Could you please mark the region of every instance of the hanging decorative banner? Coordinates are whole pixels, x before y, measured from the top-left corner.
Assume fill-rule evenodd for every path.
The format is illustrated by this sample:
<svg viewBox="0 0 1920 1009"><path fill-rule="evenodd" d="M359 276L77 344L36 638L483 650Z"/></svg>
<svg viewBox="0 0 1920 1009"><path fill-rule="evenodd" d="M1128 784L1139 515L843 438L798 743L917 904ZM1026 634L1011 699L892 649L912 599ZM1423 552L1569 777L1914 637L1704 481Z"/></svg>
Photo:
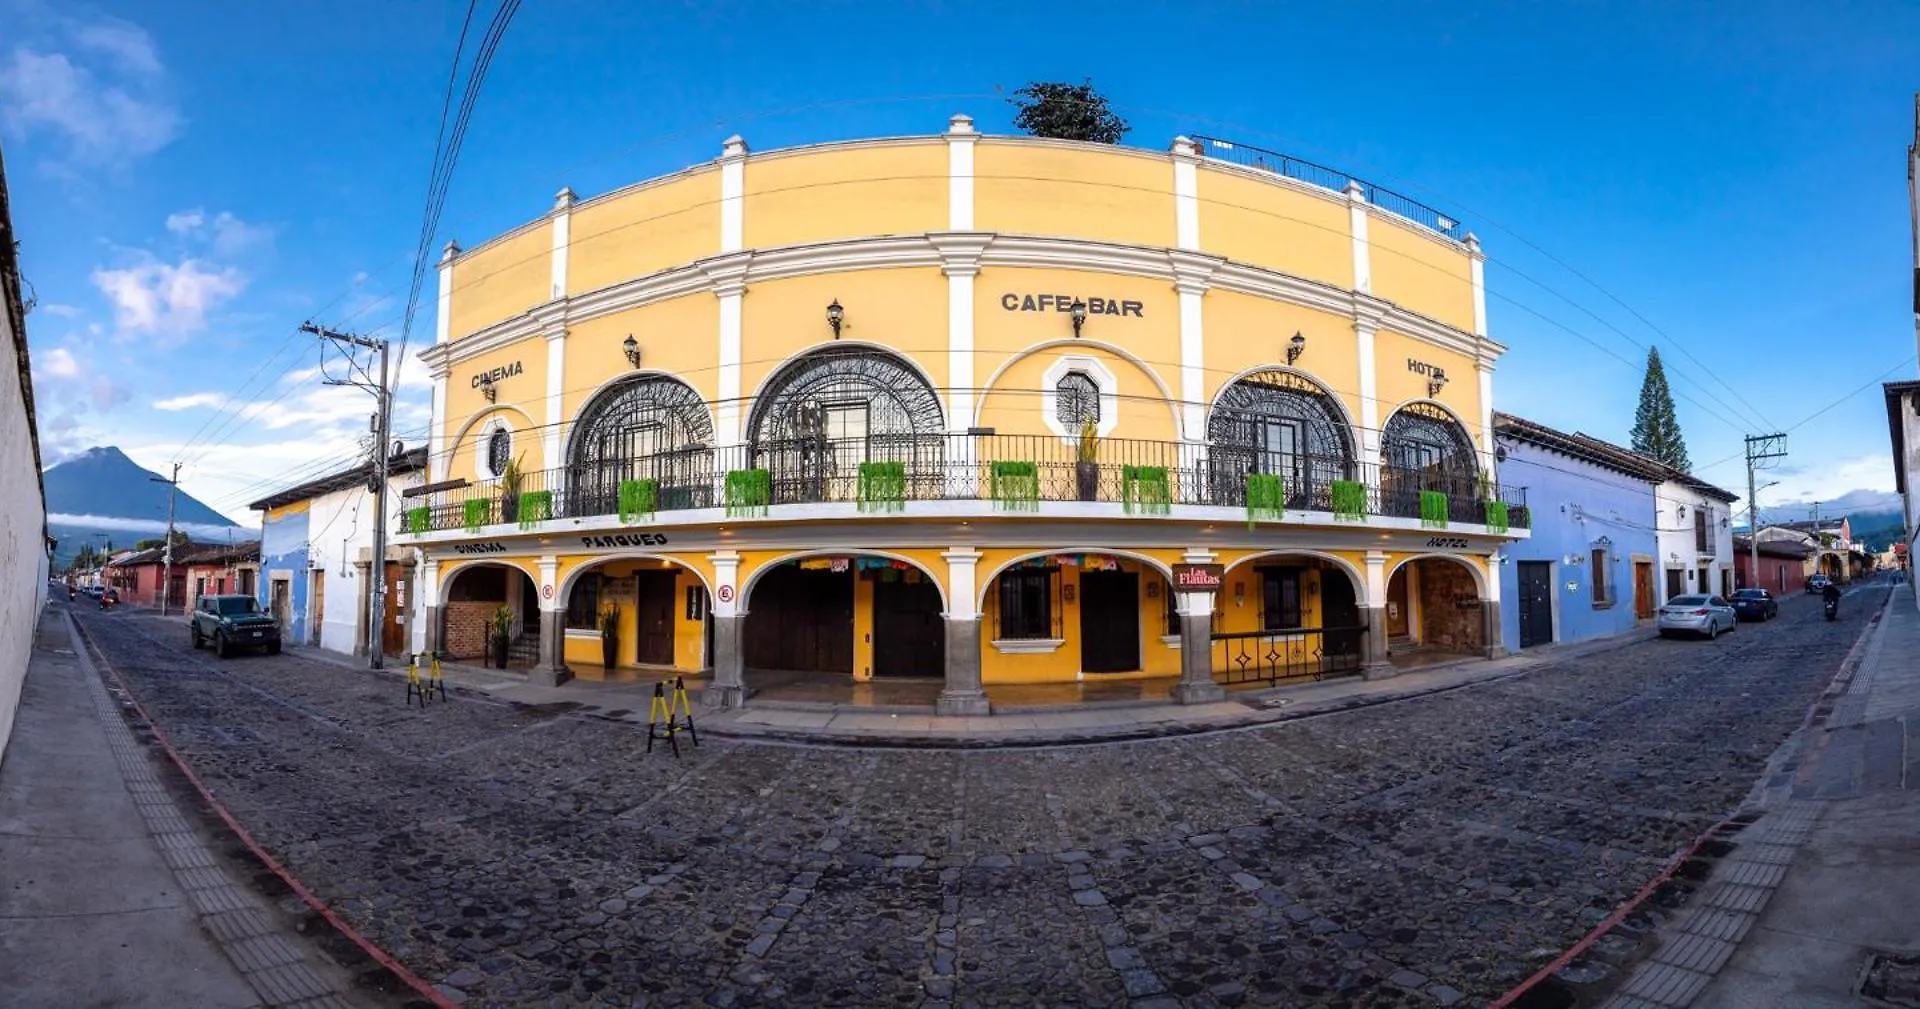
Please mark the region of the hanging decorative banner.
<svg viewBox="0 0 1920 1009"><path fill-rule="evenodd" d="M824 558L811 558L798 561L798 565L801 570L830 570L832 562L828 559Z"/></svg>
<svg viewBox="0 0 1920 1009"><path fill-rule="evenodd" d="M829 570L836 573L842 573L849 570L849 559L842 557L830 558Z"/></svg>

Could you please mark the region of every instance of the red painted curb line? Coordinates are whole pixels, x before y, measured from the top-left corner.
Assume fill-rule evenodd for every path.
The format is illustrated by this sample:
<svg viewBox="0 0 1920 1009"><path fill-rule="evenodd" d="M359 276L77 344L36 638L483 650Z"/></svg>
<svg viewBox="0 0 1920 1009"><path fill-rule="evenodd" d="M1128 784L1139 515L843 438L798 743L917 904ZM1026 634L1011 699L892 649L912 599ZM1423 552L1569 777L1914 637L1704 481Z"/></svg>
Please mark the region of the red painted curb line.
<svg viewBox="0 0 1920 1009"><path fill-rule="evenodd" d="M223 804L219 802L175 749L166 735L148 714L134 693L81 624L69 614L68 618L76 630L98 654L102 666L119 686L168 756L203 798L255 856L342 935L439 1009L459 1009L457 1005L347 923L260 846Z"/></svg>
<svg viewBox="0 0 1920 1009"><path fill-rule="evenodd" d="M1659 873L1586 935L1558 957L1489 1005L1487 1009L1505 1009L1537 985L1569 964L1638 907L1661 885L1670 880L1674 873L1714 834L1734 821L1728 816L1701 833ZM1800 727L1804 729L1814 724L1819 706L1833 697L1836 686L1850 681L1857 668L1859 656L1868 638L1880 620L1885 606L1884 601L1870 618L1868 624L1841 663L1829 683L1810 705Z"/></svg>

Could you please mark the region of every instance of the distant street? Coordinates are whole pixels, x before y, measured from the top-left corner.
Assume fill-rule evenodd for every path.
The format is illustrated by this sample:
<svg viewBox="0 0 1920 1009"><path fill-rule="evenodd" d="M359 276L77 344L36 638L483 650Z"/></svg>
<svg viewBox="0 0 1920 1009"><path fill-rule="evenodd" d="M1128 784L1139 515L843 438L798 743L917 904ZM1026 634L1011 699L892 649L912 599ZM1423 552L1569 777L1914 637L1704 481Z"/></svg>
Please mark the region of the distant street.
<svg viewBox="0 0 1920 1009"><path fill-rule="evenodd" d="M677 761L631 727L465 696L424 711L402 705L402 685L292 653L221 660L189 649L183 620L78 609L83 628L217 795L270 850L349 921L424 977L457 990L472 1005L1407 1005L1479 1004L1505 991L1588 931L1699 832L1735 808L1857 638L1885 589L1855 591L1830 625L1812 599L1789 599L1779 619L1712 641L1649 641L1450 693L1248 730L1160 741L1013 751L879 751L733 743L709 737Z"/></svg>

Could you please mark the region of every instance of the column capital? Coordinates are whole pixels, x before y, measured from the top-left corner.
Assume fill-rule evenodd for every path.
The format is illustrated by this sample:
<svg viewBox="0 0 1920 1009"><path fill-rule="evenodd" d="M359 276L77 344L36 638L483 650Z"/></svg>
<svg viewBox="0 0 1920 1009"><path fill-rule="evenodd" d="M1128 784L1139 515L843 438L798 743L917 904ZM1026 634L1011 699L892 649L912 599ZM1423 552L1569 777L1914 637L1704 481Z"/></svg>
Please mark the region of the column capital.
<svg viewBox="0 0 1920 1009"><path fill-rule="evenodd" d="M563 187L556 193L553 211L557 213L569 211L576 201L575 193L568 187Z"/></svg>
<svg viewBox="0 0 1920 1009"><path fill-rule="evenodd" d="M982 551L972 547L964 546L960 547L954 547L942 552L941 556L951 565L976 566L980 558L984 556Z"/></svg>
<svg viewBox="0 0 1920 1009"><path fill-rule="evenodd" d="M972 142L978 139L979 134L975 128L973 118L965 114L956 114L950 117L947 131L943 134L943 138L950 142Z"/></svg>
<svg viewBox="0 0 1920 1009"><path fill-rule="evenodd" d="M714 293L721 297L744 293L746 280L753 256L752 251L738 251L724 254L697 261L695 265L707 278Z"/></svg>
<svg viewBox="0 0 1920 1009"><path fill-rule="evenodd" d="M1349 203L1364 206L1370 205L1365 192L1365 188L1357 180L1349 179L1344 191Z"/></svg>
<svg viewBox="0 0 1920 1009"><path fill-rule="evenodd" d="M1182 294L1204 294L1210 287L1211 276L1227 261L1221 257L1189 250L1169 250L1167 254L1175 276L1174 287Z"/></svg>
<svg viewBox="0 0 1920 1009"><path fill-rule="evenodd" d="M1353 311L1356 328L1366 330L1370 332L1378 330L1389 313L1391 305L1383 300L1361 292L1356 292L1353 297Z"/></svg>
<svg viewBox="0 0 1920 1009"><path fill-rule="evenodd" d="M943 273L948 276L974 276L980 272L983 253L997 236L990 232L956 231L928 232L925 237L941 257Z"/></svg>
<svg viewBox="0 0 1920 1009"><path fill-rule="evenodd" d="M443 248L442 254L438 262L443 267L448 265L462 252L461 247L456 240L450 239Z"/></svg>
<svg viewBox="0 0 1920 1009"><path fill-rule="evenodd" d="M1482 251L1480 242L1474 233L1468 232L1463 239L1463 243L1470 255L1479 260L1483 261L1487 258Z"/></svg>
<svg viewBox="0 0 1920 1009"><path fill-rule="evenodd" d="M1171 155L1177 160L1197 162L1201 157L1199 145L1187 136L1179 135L1172 140L1169 149Z"/></svg>
<svg viewBox="0 0 1920 1009"><path fill-rule="evenodd" d="M542 333L547 339L551 340L565 337L568 305L564 297L536 307L532 313Z"/></svg>
<svg viewBox="0 0 1920 1009"><path fill-rule="evenodd" d="M1365 561L1369 566L1380 565L1384 565L1390 557L1386 551L1369 549L1364 555Z"/></svg>
<svg viewBox="0 0 1920 1009"><path fill-rule="evenodd" d="M748 145L739 134L733 134L724 141L721 160L744 160L749 152Z"/></svg>
<svg viewBox="0 0 1920 1009"><path fill-rule="evenodd" d="M1182 555L1182 562L1192 564L1204 564L1213 563L1218 556L1213 550L1203 547L1189 547Z"/></svg>
<svg viewBox="0 0 1920 1009"><path fill-rule="evenodd" d="M741 559L738 550L728 549L721 549L708 554L706 559L711 563L718 565L723 564L737 565Z"/></svg>

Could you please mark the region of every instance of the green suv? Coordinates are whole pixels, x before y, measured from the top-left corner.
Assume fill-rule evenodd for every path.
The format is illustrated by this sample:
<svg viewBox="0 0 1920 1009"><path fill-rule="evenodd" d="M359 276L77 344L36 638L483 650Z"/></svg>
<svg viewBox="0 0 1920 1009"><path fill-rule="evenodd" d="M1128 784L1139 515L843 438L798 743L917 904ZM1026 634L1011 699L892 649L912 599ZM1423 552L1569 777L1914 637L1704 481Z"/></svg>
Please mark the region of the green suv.
<svg viewBox="0 0 1920 1009"><path fill-rule="evenodd" d="M245 595L212 595L201 597L191 617L190 630L192 644L195 649L203 648L210 640L220 658L230 657L237 648L264 647L268 654L278 654L281 649L280 627L272 616L262 611L254 597Z"/></svg>

